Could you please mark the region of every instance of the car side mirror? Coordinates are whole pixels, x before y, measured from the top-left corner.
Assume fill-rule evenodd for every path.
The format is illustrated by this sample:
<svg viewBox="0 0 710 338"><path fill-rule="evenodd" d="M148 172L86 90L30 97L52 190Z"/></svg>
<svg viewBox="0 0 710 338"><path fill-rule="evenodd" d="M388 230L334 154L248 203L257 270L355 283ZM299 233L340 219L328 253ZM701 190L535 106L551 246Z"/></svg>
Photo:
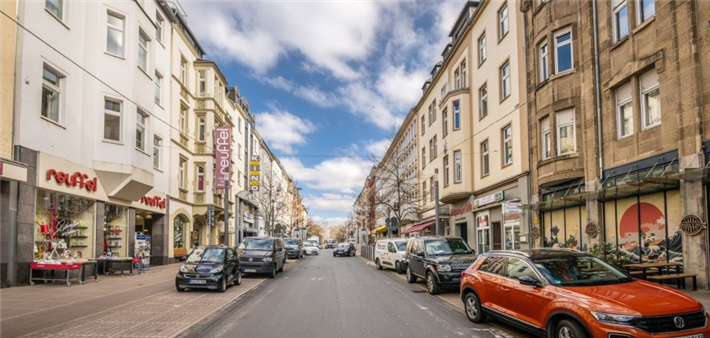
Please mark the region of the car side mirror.
<svg viewBox="0 0 710 338"><path fill-rule="evenodd" d="M520 284L529 286L538 287L542 287L543 285L537 278L530 276L523 276L517 279L519 280Z"/></svg>

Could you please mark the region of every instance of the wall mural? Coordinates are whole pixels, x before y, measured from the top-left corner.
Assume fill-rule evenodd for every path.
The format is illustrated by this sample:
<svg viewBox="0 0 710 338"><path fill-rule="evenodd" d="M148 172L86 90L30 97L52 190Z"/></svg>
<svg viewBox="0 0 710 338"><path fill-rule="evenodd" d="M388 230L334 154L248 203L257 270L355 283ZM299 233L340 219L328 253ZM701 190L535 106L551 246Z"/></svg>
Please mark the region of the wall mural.
<svg viewBox="0 0 710 338"><path fill-rule="evenodd" d="M545 247L560 247L587 250L586 244L580 242L581 225L580 220L586 220L586 206L580 207L572 207L562 211L562 209L544 213L545 234L543 239Z"/></svg>

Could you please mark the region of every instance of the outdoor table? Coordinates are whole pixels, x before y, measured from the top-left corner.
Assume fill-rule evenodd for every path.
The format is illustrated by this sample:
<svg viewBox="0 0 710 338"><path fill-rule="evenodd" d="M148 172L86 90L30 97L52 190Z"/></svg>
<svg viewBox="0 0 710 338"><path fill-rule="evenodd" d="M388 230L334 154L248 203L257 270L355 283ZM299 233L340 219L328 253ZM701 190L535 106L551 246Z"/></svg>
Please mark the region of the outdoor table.
<svg viewBox="0 0 710 338"><path fill-rule="evenodd" d="M680 266L681 268L683 263L675 262L651 262L647 263L636 263L623 265L629 273L631 269L641 269L643 273L642 275L642 279L646 280L646 273L647 269L655 268L659 269L659 274L662 274L663 268L670 269L668 268L674 267L678 271Z"/></svg>
<svg viewBox="0 0 710 338"><path fill-rule="evenodd" d="M97 259L98 263L102 264L103 269L102 270L105 275L115 272L113 267L116 262L120 265L121 276L124 276L125 265L128 265L129 272L132 277L133 273L134 258L130 257L122 257L120 258L101 258Z"/></svg>
<svg viewBox="0 0 710 338"><path fill-rule="evenodd" d="M30 263L30 285L35 285L34 281L43 281L47 282L60 281L66 281L67 287L71 286L71 280L77 280L81 283L83 277L70 278L70 270L82 270L82 264L79 263L75 264L56 264L34 263ZM34 270L49 271L66 271L66 278L46 278L37 278L33 277L33 272Z"/></svg>
<svg viewBox="0 0 710 338"><path fill-rule="evenodd" d="M78 263L82 265L81 273L81 277L80 284L85 284L86 280L85 279L86 267L89 266L93 266L93 271L94 281L98 283L98 262L95 260L89 260L87 261L83 261Z"/></svg>

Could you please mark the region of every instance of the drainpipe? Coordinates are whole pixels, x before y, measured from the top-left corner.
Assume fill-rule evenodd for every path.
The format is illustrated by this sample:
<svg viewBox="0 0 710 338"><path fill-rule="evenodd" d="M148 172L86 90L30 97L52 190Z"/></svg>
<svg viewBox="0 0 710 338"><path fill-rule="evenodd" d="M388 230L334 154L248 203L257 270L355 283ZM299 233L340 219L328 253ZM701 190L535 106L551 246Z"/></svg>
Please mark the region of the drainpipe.
<svg viewBox="0 0 710 338"><path fill-rule="evenodd" d="M603 175L603 163L602 130L602 119L600 86L599 56L598 20L597 9L597 0L592 0L593 28L593 34L594 56L593 60L594 64L595 80L595 101L597 121L598 153L599 176L598 179L601 180Z"/></svg>
<svg viewBox="0 0 710 338"><path fill-rule="evenodd" d="M527 55L529 43L527 34L528 30L528 24L527 15L523 15L524 23L524 46L526 83L526 87L530 86L529 64ZM532 164L531 150L528 150L528 168L527 189L528 204L532 198L531 194ZM528 133L527 138L531 140L531 113L530 115L531 106L529 90L527 87L525 91L526 96L527 116ZM530 235L532 227L533 211L527 213L527 231ZM535 244L533 239L528 237L528 244Z"/></svg>

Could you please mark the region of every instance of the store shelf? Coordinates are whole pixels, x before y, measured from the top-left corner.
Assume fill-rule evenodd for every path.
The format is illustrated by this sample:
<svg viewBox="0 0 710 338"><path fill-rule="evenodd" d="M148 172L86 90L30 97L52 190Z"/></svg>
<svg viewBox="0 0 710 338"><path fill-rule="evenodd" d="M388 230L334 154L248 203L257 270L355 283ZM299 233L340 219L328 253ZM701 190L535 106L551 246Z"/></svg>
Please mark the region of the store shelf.
<svg viewBox="0 0 710 338"><path fill-rule="evenodd" d="M89 246L87 245L70 245L70 247L75 248L84 248Z"/></svg>
<svg viewBox="0 0 710 338"><path fill-rule="evenodd" d="M88 236L70 236L70 239L84 239L88 238Z"/></svg>

